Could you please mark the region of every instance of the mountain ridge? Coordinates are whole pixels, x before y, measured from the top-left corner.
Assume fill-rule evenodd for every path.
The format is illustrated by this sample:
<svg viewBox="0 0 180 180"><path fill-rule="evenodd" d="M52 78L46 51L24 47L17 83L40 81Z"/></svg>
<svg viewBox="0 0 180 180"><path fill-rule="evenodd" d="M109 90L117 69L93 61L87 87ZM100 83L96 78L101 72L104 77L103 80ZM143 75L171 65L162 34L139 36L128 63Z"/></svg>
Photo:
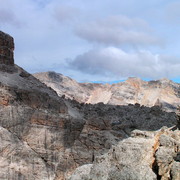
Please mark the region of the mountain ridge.
<svg viewBox="0 0 180 180"><path fill-rule="evenodd" d="M126 81L113 84L88 83L79 83L71 78L65 76L54 72L45 72L43 73L37 73L33 75L48 86L52 88L57 92L60 97L64 95L70 99L74 99L81 103L86 103L95 104L101 102L105 104L121 105L125 105L138 103L146 106L151 107L155 105L159 105L165 110L175 111L175 110L180 104L180 84L176 83L171 80L164 78L159 80L153 81L155 80L149 81L144 81L139 78L131 77L126 80Z"/></svg>

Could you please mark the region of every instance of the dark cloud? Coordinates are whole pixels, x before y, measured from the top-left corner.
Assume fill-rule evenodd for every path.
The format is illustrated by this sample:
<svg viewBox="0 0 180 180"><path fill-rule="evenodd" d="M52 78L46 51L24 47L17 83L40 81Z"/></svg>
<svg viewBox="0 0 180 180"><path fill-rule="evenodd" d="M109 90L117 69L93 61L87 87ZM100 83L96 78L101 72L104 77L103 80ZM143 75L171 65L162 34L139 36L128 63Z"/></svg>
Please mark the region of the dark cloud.
<svg viewBox="0 0 180 180"><path fill-rule="evenodd" d="M180 69L180 60L170 61L175 58L166 56L155 55L148 51L144 51L133 53L127 53L120 49L112 47L102 49L96 50L92 50L76 57L75 59L68 64L71 69L75 69L86 74L106 76L107 75L111 75L112 80L119 78L133 76L145 78L155 79L159 78L166 77L170 78L180 76L179 67Z"/></svg>
<svg viewBox="0 0 180 180"><path fill-rule="evenodd" d="M160 39L150 34L153 34L151 29L147 23L144 20L136 18L129 18L125 16L112 16L105 19L98 20L93 22L91 22L78 26L75 31L78 36L88 41L100 43L108 45L122 45L126 44L131 45L161 45L162 43Z"/></svg>

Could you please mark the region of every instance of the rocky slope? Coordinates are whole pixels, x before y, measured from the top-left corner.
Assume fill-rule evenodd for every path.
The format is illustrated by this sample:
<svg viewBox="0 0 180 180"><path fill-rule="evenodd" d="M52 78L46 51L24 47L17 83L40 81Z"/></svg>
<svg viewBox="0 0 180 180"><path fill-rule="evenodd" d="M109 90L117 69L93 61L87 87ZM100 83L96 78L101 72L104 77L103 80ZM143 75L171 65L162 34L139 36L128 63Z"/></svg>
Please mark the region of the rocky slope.
<svg viewBox="0 0 180 180"><path fill-rule="evenodd" d="M180 179L180 150L179 152L180 144L180 131L171 131L163 127L161 130L153 132L146 131L133 130L131 137L118 143L118 144L114 146L105 154L96 158L93 164L84 165L76 169L76 170L68 180L77 180L81 179L86 180L128 180L126 179L135 180L154 180L158 179L165 180L176 180Z"/></svg>
<svg viewBox="0 0 180 180"><path fill-rule="evenodd" d="M138 104L134 105L123 106L107 105L100 103L94 105L79 103L77 101L60 98L53 89L49 88L34 77L13 63L8 63L8 59L13 60L13 54L9 54L9 56L0 62L0 179L5 180L53 180L76 179L122 179L120 178L129 179L129 173L133 174L137 169L139 173L134 174L136 179L142 179L146 171L151 179L157 179L161 176L162 178L170 176L176 180L179 178L178 169L180 165L179 158L179 134L177 117L175 113L168 113L163 111L157 106L150 108ZM163 134L167 137L162 145L158 133L163 126L172 127L174 128ZM171 147L171 151L161 150L160 142L163 147L170 143ZM12 38L4 33L2 37L0 32L0 37L12 42ZM163 152L169 152L172 151L172 154L161 158L161 154L167 155ZM79 175L79 170L83 174L81 178ZM105 175L103 171L105 171L108 166L108 170ZM7 48L12 43L6 43ZM138 151L140 156L135 157ZM121 172L122 167L126 168ZM109 153L111 158L107 158ZM103 168L100 172L99 167ZM137 160L139 163L137 167ZM161 163L168 162L165 164Z"/></svg>
<svg viewBox="0 0 180 180"><path fill-rule="evenodd" d="M171 81L167 79L163 79L155 81L151 81L147 82L137 78L130 78L124 82L119 83L110 85L110 84L81 83L79 83L74 80L70 78L54 72L48 72L44 73L37 73L33 75L48 86L52 88L57 92L59 96L65 95L67 98L74 99L79 102L95 104L101 102L105 104L120 105L125 105L138 103L146 106L151 107L155 105L159 105L161 107L166 110L174 111L179 104L180 106L180 84Z"/></svg>

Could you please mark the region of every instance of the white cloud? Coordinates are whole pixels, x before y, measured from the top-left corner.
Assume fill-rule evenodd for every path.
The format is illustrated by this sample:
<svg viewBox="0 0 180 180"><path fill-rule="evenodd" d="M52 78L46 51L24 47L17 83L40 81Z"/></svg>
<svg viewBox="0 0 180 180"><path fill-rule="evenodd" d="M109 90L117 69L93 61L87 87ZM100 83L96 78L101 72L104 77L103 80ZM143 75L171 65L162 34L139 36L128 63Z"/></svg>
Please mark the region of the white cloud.
<svg viewBox="0 0 180 180"><path fill-rule="evenodd" d="M129 18L125 16L119 16L112 16L105 19L102 19L84 24L77 27L75 31L78 36L88 41L100 43L108 45L134 45L160 45L162 44L161 40L154 36L150 27L144 20L136 18Z"/></svg>
<svg viewBox="0 0 180 180"><path fill-rule="evenodd" d="M180 71L179 73L180 65L180 59L173 61L174 57L162 56L157 54L153 54L148 51L142 51L134 53L128 53L118 48L109 47L104 49L92 50L87 52L83 54L78 56L73 60L69 62L69 67L76 70L86 74L97 75L101 75L101 80L106 79L107 76L111 76L111 80L118 79L126 78L132 76L144 78L157 79L165 77L171 78L180 76Z"/></svg>

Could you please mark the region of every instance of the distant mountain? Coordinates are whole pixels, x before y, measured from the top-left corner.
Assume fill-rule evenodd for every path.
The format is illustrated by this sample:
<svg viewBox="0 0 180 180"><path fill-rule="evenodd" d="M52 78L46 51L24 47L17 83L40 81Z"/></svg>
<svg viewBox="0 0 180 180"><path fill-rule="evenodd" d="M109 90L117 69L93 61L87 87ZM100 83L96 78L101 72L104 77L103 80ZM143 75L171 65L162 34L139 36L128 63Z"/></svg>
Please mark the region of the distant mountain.
<svg viewBox="0 0 180 180"><path fill-rule="evenodd" d="M46 72L42 73L37 73L33 75L48 86L52 88L57 92L59 96L65 95L66 98L73 99L81 103L88 103L95 104L101 102L105 104L119 105L123 105L134 104L138 103L142 105L150 107L156 105L161 106L163 110L174 111L179 104L180 106L180 84L179 84L167 79L162 79L155 81L144 81L138 78L130 78L123 82L118 83L110 85L110 84L85 83L80 83L70 78L58 73L52 72Z"/></svg>

